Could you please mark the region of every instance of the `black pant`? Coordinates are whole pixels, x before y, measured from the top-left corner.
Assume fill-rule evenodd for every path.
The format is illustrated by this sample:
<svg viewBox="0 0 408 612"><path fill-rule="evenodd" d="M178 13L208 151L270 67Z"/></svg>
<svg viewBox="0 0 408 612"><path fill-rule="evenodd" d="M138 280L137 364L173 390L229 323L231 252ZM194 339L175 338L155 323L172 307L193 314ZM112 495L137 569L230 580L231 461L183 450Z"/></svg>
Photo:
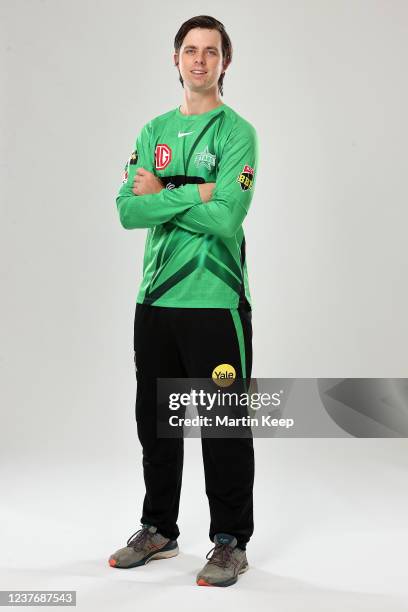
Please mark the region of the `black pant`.
<svg viewBox="0 0 408 612"><path fill-rule="evenodd" d="M137 384L136 405L136 418L138 435L143 451L143 466L146 491L141 522L156 526L159 532L166 537L176 539L180 533L177 524L182 479L184 438L157 438L156 403L156 378L210 378L215 366L228 363L235 368L237 377L250 379L252 367L252 312L244 305L237 310L202 308L174 308L137 304L134 323L134 346ZM201 438L205 477L206 493L208 498L211 518L209 536L212 542L216 533L227 533L235 536L241 549L245 547L253 532L253 501L254 459L253 436L244 438Z"/></svg>

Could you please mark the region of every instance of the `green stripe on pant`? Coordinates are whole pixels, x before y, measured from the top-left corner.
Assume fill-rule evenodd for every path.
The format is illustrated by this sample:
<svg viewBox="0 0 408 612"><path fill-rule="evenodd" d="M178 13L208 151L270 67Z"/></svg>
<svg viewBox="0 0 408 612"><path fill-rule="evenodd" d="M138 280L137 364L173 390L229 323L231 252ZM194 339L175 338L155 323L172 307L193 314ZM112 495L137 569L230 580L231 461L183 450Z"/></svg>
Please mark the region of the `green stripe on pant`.
<svg viewBox="0 0 408 612"><path fill-rule="evenodd" d="M237 336L239 348L241 363L242 378L246 380L246 363L245 344L242 323L237 309L230 309L230 311L234 324Z"/></svg>

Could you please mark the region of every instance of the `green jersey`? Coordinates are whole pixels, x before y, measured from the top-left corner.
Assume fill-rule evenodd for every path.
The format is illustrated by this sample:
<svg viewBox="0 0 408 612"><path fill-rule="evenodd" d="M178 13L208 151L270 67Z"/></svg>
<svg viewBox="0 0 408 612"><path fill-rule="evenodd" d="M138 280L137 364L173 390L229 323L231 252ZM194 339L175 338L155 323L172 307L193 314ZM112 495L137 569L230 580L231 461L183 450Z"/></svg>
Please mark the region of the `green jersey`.
<svg viewBox="0 0 408 612"><path fill-rule="evenodd" d="M143 277L136 302L156 306L206 308L236 308L243 302L252 307L245 254L245 240L242 223L248 211L253 194L258 155L258 142L255 128L225 103L207 112L195 115L183 115L178 107L155 118L144 126L137 137L133 152L125 166L123 180L116 201L121 223L126 229L148 228L143 264ZM135 195L132 191L135 174L139 166L158 176L164 188L157 194ZM216 183L210 202L202 202L198 185L211 182Z"/></svg>

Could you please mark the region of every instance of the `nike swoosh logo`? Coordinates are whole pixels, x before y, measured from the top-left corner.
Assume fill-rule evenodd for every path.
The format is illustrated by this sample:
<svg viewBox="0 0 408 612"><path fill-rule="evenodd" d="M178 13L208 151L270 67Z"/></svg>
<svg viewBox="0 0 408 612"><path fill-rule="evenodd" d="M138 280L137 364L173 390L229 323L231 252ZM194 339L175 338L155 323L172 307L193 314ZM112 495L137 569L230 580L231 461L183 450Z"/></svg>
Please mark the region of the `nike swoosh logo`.
<svg viewBox="0 0 408 612"><path fill-rule="evenodd" d="M178 135L179 138L190 134L194 132L193 131L187 132L180 132L179 130Z"/></svg>

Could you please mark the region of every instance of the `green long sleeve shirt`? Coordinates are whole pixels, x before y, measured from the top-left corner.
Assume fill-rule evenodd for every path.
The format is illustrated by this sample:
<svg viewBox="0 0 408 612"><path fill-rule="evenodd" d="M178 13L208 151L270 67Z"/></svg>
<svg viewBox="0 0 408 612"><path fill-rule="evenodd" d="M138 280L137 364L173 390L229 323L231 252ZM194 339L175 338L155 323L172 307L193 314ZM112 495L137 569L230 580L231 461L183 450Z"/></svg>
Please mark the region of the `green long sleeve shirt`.
<svg viewBox="0 0 408 612"><path fill-rule="evenodd" d="M249 287L245 251L245 238L242 226L253 196L258 159L258 140L255 128L225 103L216 108L198 115L183 115L178 107L153 119L143 127L138 136L132 154L126 164L116 203L121 223L127 229L148 228L143 264L143 279L136 298L138 303L169 307L236 308L242 303L252 305ZM139 166L159 176L164 188L158 194L136 195L132 192L134 177ZM198 183L216 182L210 203L201 201Z"/></svg>

